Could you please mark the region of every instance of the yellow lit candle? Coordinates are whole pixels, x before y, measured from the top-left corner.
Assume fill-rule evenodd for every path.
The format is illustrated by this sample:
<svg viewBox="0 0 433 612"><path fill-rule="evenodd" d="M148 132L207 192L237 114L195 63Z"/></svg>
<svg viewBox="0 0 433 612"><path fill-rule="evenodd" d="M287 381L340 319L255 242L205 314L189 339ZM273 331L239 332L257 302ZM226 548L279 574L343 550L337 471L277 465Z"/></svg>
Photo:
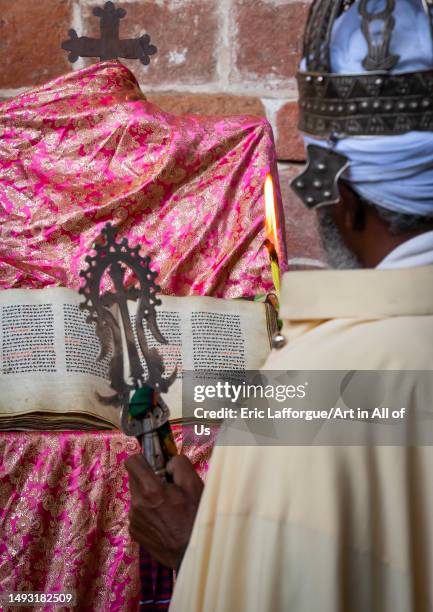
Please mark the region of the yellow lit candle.
<svg viewBox="0 0 433 612"><path fill-rule="evenodd" d="M274 186L272 176L268 174L265 180L264 192L265 202L265 226L266 236L265 245L268 251L271 265L272 276L275 289L277 295L279 298L280 290L280 271L277 247L278 247L278 240L277 219Z"/></svg>

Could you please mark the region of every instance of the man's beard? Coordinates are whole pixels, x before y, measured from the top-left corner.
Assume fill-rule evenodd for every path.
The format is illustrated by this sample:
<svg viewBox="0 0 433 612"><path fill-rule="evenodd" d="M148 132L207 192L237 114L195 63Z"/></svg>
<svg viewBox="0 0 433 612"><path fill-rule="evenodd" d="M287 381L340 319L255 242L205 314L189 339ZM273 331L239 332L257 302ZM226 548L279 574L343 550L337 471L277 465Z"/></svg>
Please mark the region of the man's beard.
<svg viewBox="0 0 433 612"><path fill-rule="evenodd" d="M331 268L338 269L351 269L360 268L361 264L353 252L345 245L338 228L328 207L321 207L317 212L318 213L319 231L327 257L328 264Z"/></svg>

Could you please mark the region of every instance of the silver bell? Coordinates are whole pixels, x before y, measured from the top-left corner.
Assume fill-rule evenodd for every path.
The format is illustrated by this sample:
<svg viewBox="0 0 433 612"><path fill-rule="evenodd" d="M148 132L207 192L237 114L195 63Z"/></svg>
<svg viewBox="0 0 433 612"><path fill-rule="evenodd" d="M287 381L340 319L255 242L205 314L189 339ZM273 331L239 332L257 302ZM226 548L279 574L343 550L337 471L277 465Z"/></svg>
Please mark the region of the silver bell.
<svg viewBox="0 0 433 612"><path fill-rule="evenodd" d="M287 340L285 336L279 332L277 332L272 338L272 347L275 349L281 349L287 344Z"/></svg>

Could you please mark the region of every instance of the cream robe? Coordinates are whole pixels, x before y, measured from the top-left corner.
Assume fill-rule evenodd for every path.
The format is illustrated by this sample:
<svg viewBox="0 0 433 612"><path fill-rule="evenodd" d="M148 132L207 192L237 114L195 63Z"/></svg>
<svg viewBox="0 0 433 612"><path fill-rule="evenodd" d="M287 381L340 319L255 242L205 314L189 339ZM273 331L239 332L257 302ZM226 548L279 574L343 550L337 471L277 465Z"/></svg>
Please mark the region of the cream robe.
<svg viewBox="0 0 433 612"><path fill-rule="evenodd" d="M433 448L356 447L215 447L209 477L187 552L178 578L170 612L422 612L433 609ZM272 353L263 369L386 369L433 370L433 265L405 270L377 270L290 272L283 278L282 311L287 347ZM423 397L430 410L433 389L426 389Z"/></svg>

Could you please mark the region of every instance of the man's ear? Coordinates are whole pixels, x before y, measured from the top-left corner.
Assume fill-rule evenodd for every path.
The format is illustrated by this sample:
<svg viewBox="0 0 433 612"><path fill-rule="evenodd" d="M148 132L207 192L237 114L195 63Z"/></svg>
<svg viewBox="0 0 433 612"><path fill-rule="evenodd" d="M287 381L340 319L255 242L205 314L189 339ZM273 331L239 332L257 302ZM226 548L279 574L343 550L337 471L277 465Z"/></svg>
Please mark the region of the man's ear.
<svg viewBox="0 0 433 612"><path fill-rule="evenodd" d="M356 193L351 188L344 184L342 185L343 214L343 220L346 231L362 231L365 229L366 219L365 209L362 201Z"/></svg>
<svg viewBox="0 0 433 612"><path fill-rule="evenodd" d="M366 213L364 205L362 201L359 198L357 201L356 209L353 216L352 223L352 227L353 231L360 231L360 232L364 231L366 224Z"/></svg>

